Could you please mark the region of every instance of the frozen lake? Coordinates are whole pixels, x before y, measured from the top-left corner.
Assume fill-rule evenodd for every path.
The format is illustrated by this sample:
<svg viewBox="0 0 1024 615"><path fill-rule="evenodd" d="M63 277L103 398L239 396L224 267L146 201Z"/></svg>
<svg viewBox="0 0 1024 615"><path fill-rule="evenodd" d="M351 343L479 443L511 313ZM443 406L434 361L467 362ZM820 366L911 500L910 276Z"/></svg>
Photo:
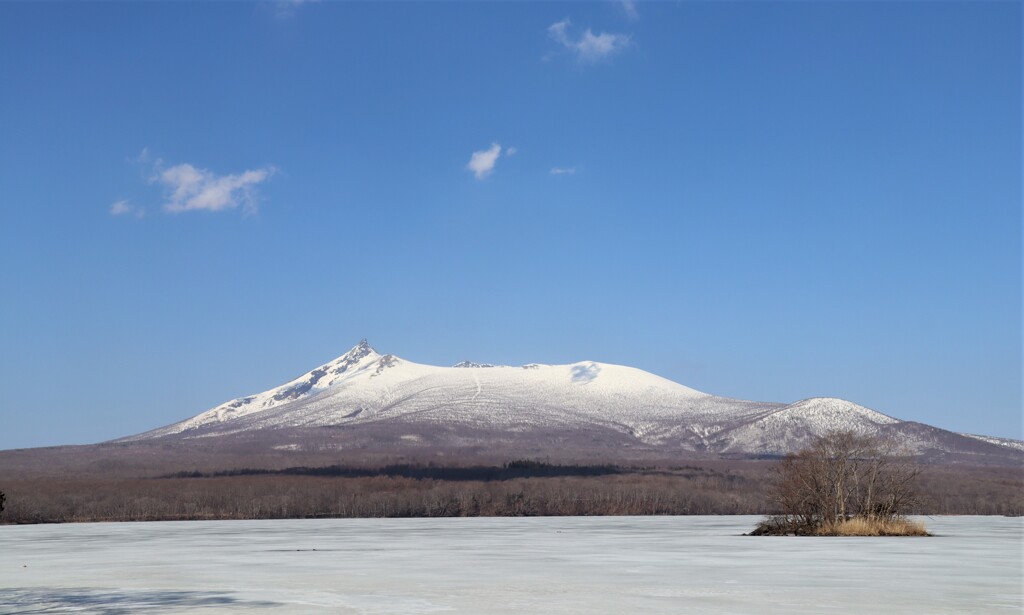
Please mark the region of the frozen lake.
<svg viewBox="0 0 1024 615"><path fill-rule="evenodd" d="M1020 613L1023 607L1024 519L995 517L943 517L924 519L935 538L788 538L739 536L753 527L758 517L606 517L306 520L79 524L0 527L0 613L105 613L245 611L311 613L847 613Z"/></svg>

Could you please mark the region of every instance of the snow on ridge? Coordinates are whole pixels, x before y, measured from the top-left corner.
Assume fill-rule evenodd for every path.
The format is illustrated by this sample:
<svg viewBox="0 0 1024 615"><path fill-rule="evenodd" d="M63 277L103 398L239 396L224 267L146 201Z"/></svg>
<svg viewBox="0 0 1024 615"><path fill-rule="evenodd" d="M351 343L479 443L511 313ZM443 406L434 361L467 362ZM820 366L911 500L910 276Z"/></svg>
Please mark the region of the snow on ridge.
<svg viewBox="0 0 1024 615"><path fill-rule="evenodd" d="M961 433L958 435L978 440L991 444L1008 448L1020 451L1024 451L1024 441L1015 439L980 435L965 433Z"/></svg>
<svg viewBox="0 0 1024 615"><path fill-rule="evenodd" d="M767 430L792 430L795 425L800 425L807 429L822 433L835 430L850 431L863 435L872 435L882 426L902 422L897 419L840 398L827 398L818 397L801 400L769 414L755 422Z"/></svg>
<svg viewBox="0 0 1024 615"><path fill-rule="evenodd" d="M383 358L371 347L366 339L362 339L359 343L343 355L308 372L280 386L256 394L233 399L185 421L129 438L129 440L141 437L156 437L178 433L197 428L213 423L222 423L312 396L384 359L390 362L393 358L390 354Z"/></svg>
<svg viewBox="0 0 1024 615"><path fill-rule="evenodd" d="M324 425L377 420L386 408L388 418L420 413L426 403L440 419L446 412L459 420L488 421L499 415L512 422L574 421L586 415L586 420L626 425L646 423L641 418L678 416L685 406L714 397L637 368L587 361L563 365L531 364L515 367L466 362L450 368L411 363L393 355L381 355L364 339L347 353L280 386L252 395L233 399L182 422L125 439L132 440L157 437L216 427L218 432L246 425L243 429ZM510 406L517 406L534 418L513 417Z"/></svg>
<svg viewBox="0 0 1024 615"><path fill-rule="evenodd" d="M417 364L390 354L381 355L363 340L345 354L282 385L257 394L234 399L184 421L123 440L138 440L178 434L191 439L266 429L303 428L365 424L381 421L483 428L514 432L538 428L601 427L632 436L644 443L707 450L778 453L831 430L848 430L867 435L904 422L841 398L813 397L789 404L738 400L708 394L634 367L586 361L560 365L534 364L512 367L465 361L452 367ZM997 442L1012 449L1024 450L1024 441ZM997 439L969 436L991 442Z"/></svg>
<svg viewBox="0 0 1024 615"><path fill-rule="evenodd" d="M778 411L779 413L798 414L803 418L821 420L828 420L840 416L852 418L856 415L858 419L879 425L887 425L902 422L897 419L871 409L843 399L828 397L812 397L795 402Z"/></svg>
<svg viewBox="0 0 1024 615"><path fill-rule="evenodd" d="M723 433L720 441L724 451L731 452L740 451L773 454L781 454L793 449L797 443L804 443L815 436L836 430L849 431L861 435L875 435L883 426L898 424L899 420L843 399L816 397L798 401L770 411Z"/></svg>

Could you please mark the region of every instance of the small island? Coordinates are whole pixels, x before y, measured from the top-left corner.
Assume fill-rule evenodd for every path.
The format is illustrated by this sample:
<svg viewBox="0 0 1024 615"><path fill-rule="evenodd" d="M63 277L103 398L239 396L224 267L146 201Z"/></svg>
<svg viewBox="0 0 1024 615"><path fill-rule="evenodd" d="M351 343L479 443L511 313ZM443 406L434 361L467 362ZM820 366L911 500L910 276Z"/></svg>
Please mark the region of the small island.
<svg viewBox="0 0 1024 615"><path fill-rule="evenodd" d="M930 536L923 524L907 518L906 514L918 503L915 484L921 470L890 441L856 434L849 431L835 431L818 438L810 447L786 456L777 466L770 496L774 508L781 511L766 518L748 535L757 536Z"/></svg>

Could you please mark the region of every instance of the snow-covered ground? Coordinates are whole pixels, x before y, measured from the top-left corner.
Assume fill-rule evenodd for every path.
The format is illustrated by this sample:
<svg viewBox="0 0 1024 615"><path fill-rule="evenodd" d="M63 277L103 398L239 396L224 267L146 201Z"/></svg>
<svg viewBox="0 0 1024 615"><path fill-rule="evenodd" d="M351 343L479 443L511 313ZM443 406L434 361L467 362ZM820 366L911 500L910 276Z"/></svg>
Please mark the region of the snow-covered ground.
<svg viewBox="0 0 1024 615"><path fill-rule="evenodd" d="M276 613L853 613L1021 613L1024 519L993 517L940 517L923 520L938 536L931 538L772 538L740 536L758 517L614 517L310 520L80 524L0 527L0 613L105 613L246 611Z"/></svg>

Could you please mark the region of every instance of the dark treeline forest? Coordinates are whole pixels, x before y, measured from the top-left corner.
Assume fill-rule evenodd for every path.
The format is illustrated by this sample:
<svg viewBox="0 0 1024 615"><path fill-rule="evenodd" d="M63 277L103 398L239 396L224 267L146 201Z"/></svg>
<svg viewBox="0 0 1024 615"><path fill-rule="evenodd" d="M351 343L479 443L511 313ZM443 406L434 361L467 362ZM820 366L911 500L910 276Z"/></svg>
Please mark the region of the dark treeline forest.
<svg viewBox="0 0 1024 615"><path fill-rule="evenodd" d="M470 466L444 466L413 464L393 464L377 468L336 465L317 467L291 467L280 469L245 468L211 472L191 471L182 471L167 475L162 478L192 478L261 475L284 475L356 478L385 476L448 481L484 481L507 480L515 478L572 476L600 476L630 472L634 470L609 464L595 465L563 465L531 460L517 460L497 466L474 465Z"/></svg>
<svg viewBox="0 0 1024 615"><path fill-rule="evenodd" d="M338 466L227 470L207 473L185 472L151 478L52 476L1 480L7 499L0 523L45 523L49 522L366 517L753 514L773 513L768 496L773 464L765 461L718 461L692 465L637 468L602 465L562 465L523 461L491 466L390 465L375 469ZM1019 468L926 467L920 478L921 501L911 513L1024 515L1024 492Z"/></svg>

